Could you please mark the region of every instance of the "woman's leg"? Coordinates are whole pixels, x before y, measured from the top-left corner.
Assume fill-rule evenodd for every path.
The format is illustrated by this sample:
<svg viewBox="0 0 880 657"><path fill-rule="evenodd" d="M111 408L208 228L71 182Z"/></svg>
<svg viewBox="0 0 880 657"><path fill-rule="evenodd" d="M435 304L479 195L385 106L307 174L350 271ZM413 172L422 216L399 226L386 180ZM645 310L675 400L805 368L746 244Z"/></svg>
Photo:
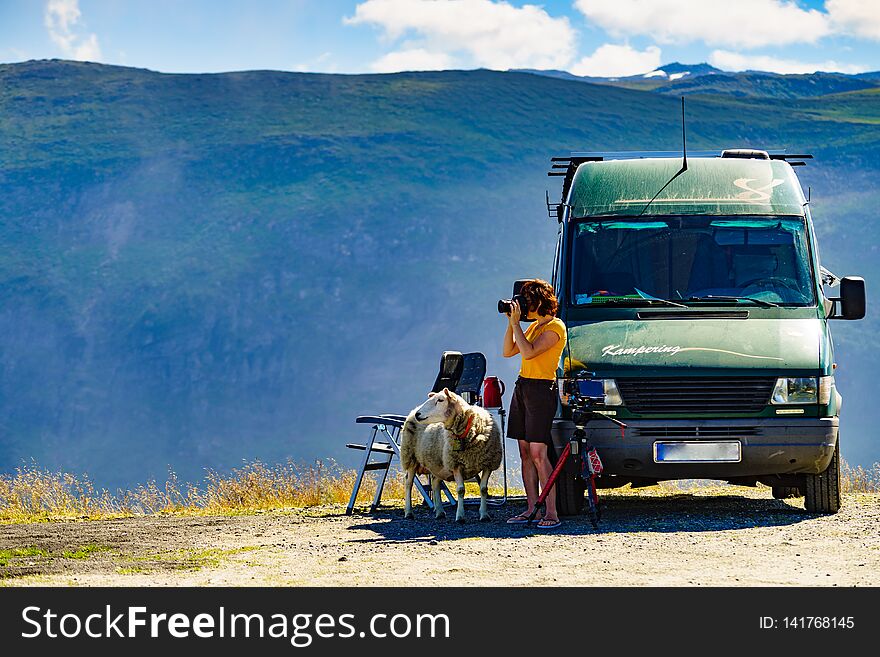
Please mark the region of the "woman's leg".
<svg viewBox="0 0 880 657"><path fill-rule="evenodd" d="M538 473L533 462L530 447L531 443L524 440L518 440L521 462L521 469L524 487L526 492L527 502L527 513L531 513L534 509L538 495Z"/></svg>
<svg viewBox="0 0 880 657"><path fill-rule="evenodd" d="M530 451L530 457L536 471L541 484L542 490L550 476L552 472L552 468L547 451L549 446L545 443L534 442L528 443ZM545 509L544 518L550 521L554 521L558 520L556 505L556 491L554 486L549 492L545 501Z"/></svg>

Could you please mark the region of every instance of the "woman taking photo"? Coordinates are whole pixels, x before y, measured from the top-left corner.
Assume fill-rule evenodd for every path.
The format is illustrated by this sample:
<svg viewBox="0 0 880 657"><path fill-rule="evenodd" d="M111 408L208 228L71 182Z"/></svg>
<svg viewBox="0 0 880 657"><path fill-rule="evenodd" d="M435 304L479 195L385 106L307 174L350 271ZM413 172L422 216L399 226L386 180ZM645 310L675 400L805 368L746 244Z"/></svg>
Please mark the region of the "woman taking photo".
<svg viewBox="0 0 880 657"><path fill-rule="evenodd" d="M551 429L557 406L556 374L561 355L566 342L566 327L555 315L558 309L558 303L551 285L539 278L523 283L520 293L526 300L528 307L522 309L514 299L508 317L508 326L504 337L503 356L508 358L520 353L522 361L511 404L507 436L518 441L522 467L522 475L528 507L525 512L509 519L508 524L526 523L535 506L539 493L538 485L544 486L552 471L548 450L552 448ZM551 529L561 525L556 508L556 492L554 488L547 496L544 516L536 526L541 529ZM523 317L533 321L524 332L519 321Z"/></svg>

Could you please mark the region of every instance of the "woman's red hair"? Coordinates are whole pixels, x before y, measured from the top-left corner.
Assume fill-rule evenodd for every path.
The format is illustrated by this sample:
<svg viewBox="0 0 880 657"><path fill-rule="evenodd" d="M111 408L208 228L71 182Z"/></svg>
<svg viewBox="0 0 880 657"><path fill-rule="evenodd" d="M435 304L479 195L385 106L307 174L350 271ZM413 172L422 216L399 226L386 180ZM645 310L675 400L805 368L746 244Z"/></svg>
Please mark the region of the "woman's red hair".
<svg viewBox="0 0 880 657"><path fill-rule="evenodd" d="M555 316L558 310L559 305L553 288L551 284L541 279L533 279L524 283L520 292L529 301L530 309L534 309L537 314L544 315ZM527 311L524 309L524 315Z"/></svg>

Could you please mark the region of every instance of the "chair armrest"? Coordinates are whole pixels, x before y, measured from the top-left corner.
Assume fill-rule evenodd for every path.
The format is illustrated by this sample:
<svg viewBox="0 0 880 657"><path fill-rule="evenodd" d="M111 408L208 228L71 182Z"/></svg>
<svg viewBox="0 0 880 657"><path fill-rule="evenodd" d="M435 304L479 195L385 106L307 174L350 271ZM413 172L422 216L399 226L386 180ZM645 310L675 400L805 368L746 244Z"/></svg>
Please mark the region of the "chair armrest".
<svg viewBox="0 0 880 657"><path fill-rule="evenodd" d="M358 416L355 421L356 423L369 424L380 424L397 427L402 427L406 418L401 419L397 419L401 416L379 415L374 415Z"/></svg>

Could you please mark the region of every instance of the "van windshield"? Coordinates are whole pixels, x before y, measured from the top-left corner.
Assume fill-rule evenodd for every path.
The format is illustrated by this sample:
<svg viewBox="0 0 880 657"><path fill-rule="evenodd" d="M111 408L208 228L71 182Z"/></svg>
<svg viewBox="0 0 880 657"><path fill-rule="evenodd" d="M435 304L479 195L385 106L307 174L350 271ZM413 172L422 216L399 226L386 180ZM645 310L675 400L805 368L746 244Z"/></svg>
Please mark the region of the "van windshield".
<svg viewBox="0 0 880 657"><path fill-rule="evenodd" d="M769 304L801 306L813 305L815 297L805 222L803 217L691 217L653 218L643 221L620 218L582 221L575 225L572 253L572 298L574 305L641 302L652 299L663 299L688 304L724 296L727 302L738 302L733 297Z"/></svg>

